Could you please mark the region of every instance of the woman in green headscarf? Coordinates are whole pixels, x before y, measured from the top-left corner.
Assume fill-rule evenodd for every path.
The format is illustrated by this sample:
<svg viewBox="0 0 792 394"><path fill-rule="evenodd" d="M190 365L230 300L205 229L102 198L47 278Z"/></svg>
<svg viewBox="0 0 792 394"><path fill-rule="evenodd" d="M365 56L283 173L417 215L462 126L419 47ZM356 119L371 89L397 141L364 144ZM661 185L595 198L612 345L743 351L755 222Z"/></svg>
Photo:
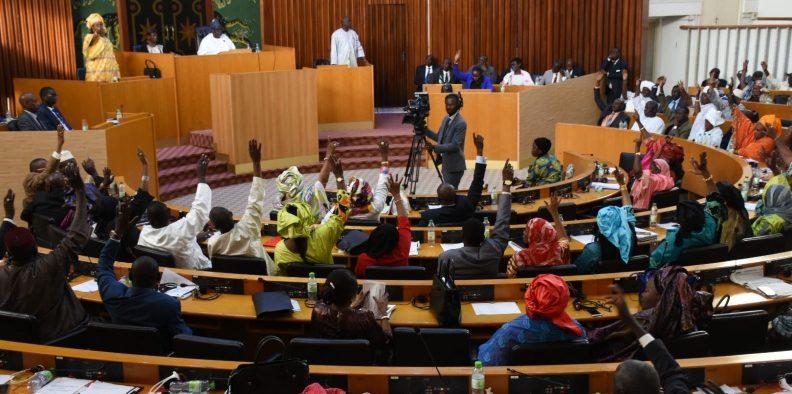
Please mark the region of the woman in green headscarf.
<svg viewBox="0 0 792 394"><path fill-rule="evenodd" d="M761 204L757 204L757 215L759 215L753 224L752 229L755 236L767 235L781 233L788 226L792 226L792 193L789 187L781 184L768 185Z"/></svg>

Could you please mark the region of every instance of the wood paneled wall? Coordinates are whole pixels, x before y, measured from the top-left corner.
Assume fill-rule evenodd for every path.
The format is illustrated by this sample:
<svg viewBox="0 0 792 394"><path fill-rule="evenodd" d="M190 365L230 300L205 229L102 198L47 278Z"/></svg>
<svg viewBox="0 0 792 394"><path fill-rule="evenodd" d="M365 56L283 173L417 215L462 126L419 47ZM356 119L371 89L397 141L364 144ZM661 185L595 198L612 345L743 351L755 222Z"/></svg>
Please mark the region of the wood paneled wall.
<svg viewBox="0 0 792 394"><path fill-rule="evenodd" d="M261 17L263 41L271 44L296 47L297 66L310 66L316 58L329 58L330 34L339 27L342 16L349 14L366 50L381 42L387 42L390 37L373 37L371 33L368 5L399 4L406 6L407 22L407 55L410 81L416 66L422 63L426 54L432 52L439 59L452 56L457 48L463 51L463 66L470 66L480 54L486 54L500 73L506 68L510 59L516 56L521 57L530 72L539 73L551 67L554 60L574 59L587 72L596 71L612 46L621 47L623 56L628 62L633 76L640 75L641 53L647 26L648 0L261 0Z"/></svg>
<svg viewBox="0 0 792 394"><path fill-rule="evenodd" d="M76 67L71 0L1 0L0 5L0 107L3 114L7 111L5 98L13 96L12 78L16 77L70 79L76 78Z"/></svg>

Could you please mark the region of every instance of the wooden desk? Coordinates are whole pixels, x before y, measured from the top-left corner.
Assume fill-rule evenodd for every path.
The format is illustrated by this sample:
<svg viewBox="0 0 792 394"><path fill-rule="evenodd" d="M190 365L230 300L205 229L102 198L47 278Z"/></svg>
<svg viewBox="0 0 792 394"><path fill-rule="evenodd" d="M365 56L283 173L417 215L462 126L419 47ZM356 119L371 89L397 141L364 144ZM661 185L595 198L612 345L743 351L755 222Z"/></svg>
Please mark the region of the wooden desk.
<svg viewBox="0 0 792 394"><path fill-rule="evenodd" d="M745 107L759 113L760 117L762 116L771 114L786 120L792 120L792 106L779 104L768 104L755 102L751 102L743 100ZM792 92L787 92L787 94L792 94Z"/></svg>
<svg viewBox="0 0 792 394"><path fill-rule="evenodd" d="M316 90L319 130L324 131L329 130L374 129L374 66L354 67L333 65L331 66L319 66L316 70Z"/></svg>
<svg viewBox="0 0 792 394"><path fill-rule="evenodd" d="M443 84L423 84L422 87L423 91L429 93L442 93L442 88ZM452 90L453 92L457 92L463 89L463 84L451 84Z"/></svg>
<svg viewBox="0 0 792 394"><path fill-rule="evenodd" d="M169 371L176 370L184 374L188 380L203 378L196 371L216 370L222 377L236 368L241 362L135 355L111 353L5 341L0 341L0 348L7 353L20 353L22 365L14 365L15 369L5 368L4 373L41 364L47 368L54 368L56 357L70 358L103 362L116 362L121 364L123 375L123 383L134 385L152 385L161 379L160 369ZM411 367L381 366L375 367L310 365L310 375L320 379L337 376L346 381L348 392L355 393L367 392L376 393L389 393L388 385L391 376L436 376L437 372L431 367ZM705 379L734 386L743 386L743 365L776 362L788 362L792 357L792 351L785 351L731 356L684 359L679 360L681 368L702 368L705 373ZM584 374L589 376L589 392L613 392L613 375L619 363L593 363L591 364L519 366L512 367L519 372L530 375L555 375ZM507 393L512 372L505 367L486 367L486 384L496 393ZM471 368L467 367L439 367L441 374L447 377L462 377L469 379ZM769 390L771 385L763 385L761 390Z"/></svg>

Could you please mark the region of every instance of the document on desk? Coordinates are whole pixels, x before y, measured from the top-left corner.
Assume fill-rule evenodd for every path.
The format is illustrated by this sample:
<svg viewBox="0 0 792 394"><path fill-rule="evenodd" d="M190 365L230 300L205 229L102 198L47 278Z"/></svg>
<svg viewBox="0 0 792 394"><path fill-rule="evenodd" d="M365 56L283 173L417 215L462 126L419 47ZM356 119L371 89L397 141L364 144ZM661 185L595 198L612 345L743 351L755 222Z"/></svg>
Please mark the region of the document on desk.
<svg viewBox="0 0 792 394"><path fill-rule="evenodd" d="M166 268L163 271L160 284L164 284L168 283L176 285L176 287L164 293L176 298L183 299L188 298L198 286L194 283L178 274Z"/></svg>
<svg viewBox="0 0 792 394"><path fill-rule="evenodd" d="M617 183L616 183L591 182L590 187L594 189L611 190L619 190L621 186Z"/></svg>
<svg viewBox="0 0 792 394"><path fill-rule="evenodd" d="M646 242L659 239L658 238L658 234L654 232L648 230L637 228L635 228L637 241L640 242Z"/></svg>
<svg viewBox="0 0 792 394"><path fill-rule="evenodd" d="M472 303L472 306L476 315L494 315L517 314L521 314L522 312L519 308L516 302L495 302L491 303Z"/></svg>
<svg viewBox="0 0 792 394"><path fill-rule="evenodd" d="M67 378L63 377L58 377L51 381L40 390L35 393L40 394L67 394L80 393L80 390L92 382L91 380Z"/></svg>
<svg viewBox="0 0 792 394"><path fill-rule="evenodd" d="M674 222L669 222L665 223L658 223L657 226L663 228L667 230L676 229L680 228L679 227L679 224Z"/></svg>
<svg viewBox="0 0 792 394"><path fill-rule="evenodd" d="M442 207L442 205L428 204L427 207L429 209L438 209Z"/></svg>
<svg viewBox="0 0 792 394"><path fill-rule="evenodd" d="M513 250L515 254L520 252L520 251L524 249L525 248L523 248L513 241L509 241L508 244Z"/></svg>
<svg viewBox="0 0 792 394"><path fill-rule="evenodd" d="M299 312L301 311L301 307L299 301L295 300L296 299L291 299L292 311L295 312Z"/></svg>
<svg viewBox="0 0 792 394"><path fill-rule="evenodd" d="M582 235L572 235L571 237L572 239L577 241L584 245L586 245L590 243L593 243L595 239L595 236L590 234L586 234Z"/></svg>
<svg viewBox="0 0 792 394"><path fill-rule="evenodd" d="M420 243L419 241L412 241L410 246L409 255L410 256L417 256L419 255Z"/></svg>
<svg viewBox="0 0 792 394"><path fill-rule="evenodd" d="M72 290L76 292L85 292L87 293L99 291L98 284L94 278L90 280L86 281L77 285L72 286Z"/></svg>
<svg viewBox="0 0 792 394"><path fill-rule="evenodd" d="M441 243L441 248L442 246L443 251L447 251L461 248L465 245L462 243Z"/></svg>
<svg viewBox="0 0 792 394"><path fill-rule="evenodd" d="M745 287L751 290L761 293L770 298L792 296L792 285L780 279L771 277L764 277L764 266L750 267L736 270L729 276L732 282Z"/></svg>
<svg viewBox="0 0 792 394"><path fill-rule="evenodd" d="M78 392L80 394L126 394L136 392L139 388L132 386L128 386L109 383L103 382L95 381L90 384Z"/></svg>
<svg viewBox="0 0 792 394"><path fill-rule="evenodd" d="M8 382L12 377L12 375L4 375L0 374L0 385L4 385L8 383Z"/></svg>

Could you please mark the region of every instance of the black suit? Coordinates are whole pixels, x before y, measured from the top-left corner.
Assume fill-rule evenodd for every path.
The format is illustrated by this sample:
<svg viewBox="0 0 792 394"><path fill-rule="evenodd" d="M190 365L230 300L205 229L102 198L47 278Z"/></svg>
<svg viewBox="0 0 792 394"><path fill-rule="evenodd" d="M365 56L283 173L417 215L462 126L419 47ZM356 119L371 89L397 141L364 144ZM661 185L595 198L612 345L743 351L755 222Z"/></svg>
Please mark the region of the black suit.
<svg viewBox="0 0 792 394"><path fill-rule="evenodd" d="M594 89L594 100L601 112L601 114L597 121L596 125L600 126L604 118L609 115L613 112L611 106L603 102L601 98L599 89ZM629 125L630 120L628 115L623 111L618 115L606 126L613 128L620 128L620 124L621 125L623 121L625 125Z"/></svg>
<svg viewBox="0 0 792 394"><path fill-rule="evenodd" d="M607 101L609 104L622 95L623 83L622 75L628 68L628 64L624 59L620 58L613 61L606 57L601 66L601 70L605 71L606 75L604 80L606 91Z"/></svg>
<svg viewBox="0 0 792 394"><path fill-rule="evenodd" d="M664 394L690 393L687 376L660 339L655 339L642 349L645 355L652 363L660 378Z"/></svg>
<svg viewBox="0 0 792 394"><path fill-rule="evenodd" d="M422 91L422 85L426 83L431 83L432 75L440 67L436 66L431 66L431 72L427 75L426 71L427 67L425 64L420 64L416 69L414 79L414 83L416 87L416 91Z"/></svg>
<svg viewBox="0 0 792 394"><path fill-rule="evenodd" d="M17 120L17 126L19 131L42 131L46 130L44 126L39 122L33 114L25 110L19 116Z"/></svg>
<svg viewBox="0 0 792 394"><path fill-rule="evenodd" d="M486 164L476 163L474 174L467 196L461 196L457 195L455 204L427 210L421 213L421 219L418 226L423 227L427 226L430 220L433 220L435 225L452 224L458 224L472 217L481 198L486 168Z"/></svg>
<svg viewBox="0 0 792 394"><path fill-rule="evenodd" d="M56 116L60 116L66 129L71 130L72 128L68 121L65 118L58 108L53 106L52 110L45 104L41 104L38 110L37 114L37 118L39 122L44 128L46 130L56 130L58 125L61 124L61 120ZM57 115L53 113L53 111L57 112Z"/></svg>
<svg viewBox="0 0 792 394"><path fill-rule="evenodd" d="M434 72L430 79L430 83L436 84L439 83L443 83L441 80L442 68L439 68L438 70ZM454 84L460 83L459 81L454 74L453 70L448 70L450 81L447 83Z"/></svg>
<svg viewBox="0 0 792 394"><path fill-rule="evenodd" d="M571 72L571 74L567 69L563 69L568 78L575 78L580 77L584 75L584 72L582 68L577 66L574 66Z"/></svg>

